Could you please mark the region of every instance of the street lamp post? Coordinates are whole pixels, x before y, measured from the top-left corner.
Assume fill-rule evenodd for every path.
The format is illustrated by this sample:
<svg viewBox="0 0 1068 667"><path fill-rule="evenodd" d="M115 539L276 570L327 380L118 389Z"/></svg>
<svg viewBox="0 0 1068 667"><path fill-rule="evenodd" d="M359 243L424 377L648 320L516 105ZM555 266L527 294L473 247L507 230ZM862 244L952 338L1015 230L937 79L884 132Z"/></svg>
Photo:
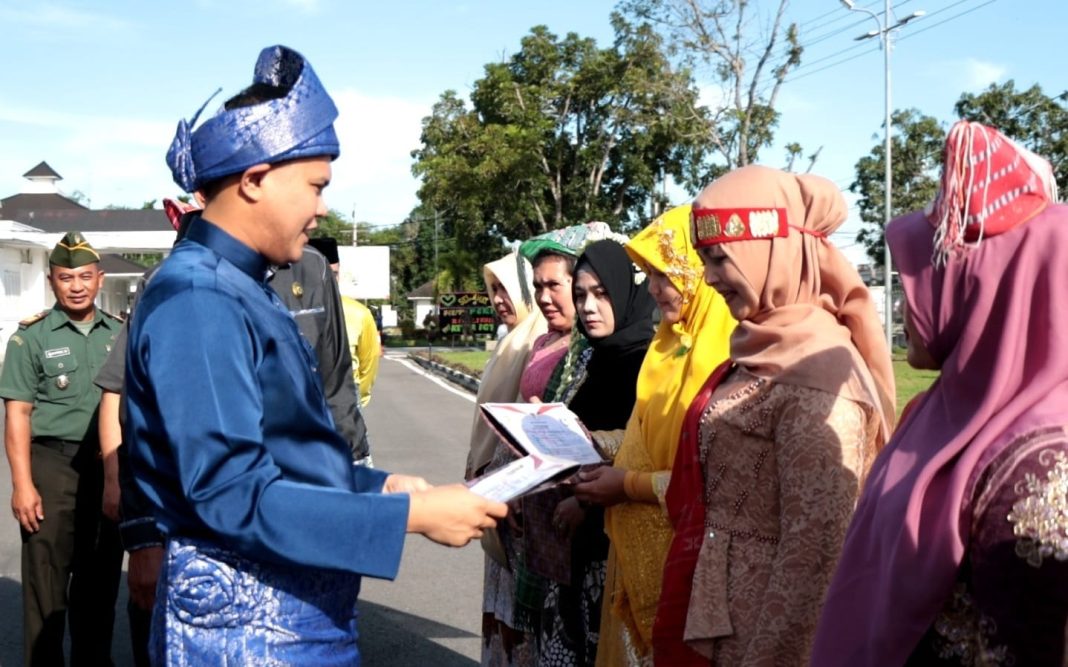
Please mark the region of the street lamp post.
<svg viewBox="0 0 1068 667"><path fill-rule="evenodd" d="M924 11L917 11L902 19L892 23L892 0L885 0L883 19L876 13L864 8L856 7L853 0L839 0L847 9L867 14L875 20L878 30L857 37L857 41L879 36L884 54L885 110L885 122L884 135L885 139L884 156L885 176L884 209L884 288L885 292L884 313L885 333L888 345L892 348L893 342L893 307L891 254L885 235L892 216L892 170L891 137L892 125L890 53L892 45L892 31L915 19L925 15Z"/></svg>

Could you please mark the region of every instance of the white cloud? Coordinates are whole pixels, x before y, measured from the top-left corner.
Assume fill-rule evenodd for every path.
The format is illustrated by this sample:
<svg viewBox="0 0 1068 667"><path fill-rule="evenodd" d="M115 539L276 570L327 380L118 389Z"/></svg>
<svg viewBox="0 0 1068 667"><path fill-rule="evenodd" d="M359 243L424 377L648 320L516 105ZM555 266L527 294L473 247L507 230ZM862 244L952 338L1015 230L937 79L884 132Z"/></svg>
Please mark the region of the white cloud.
<svg viewBox="0 0 1068 667"><path fill-rule="evenodd" d="M784 88L780 91L776 106L778 111L783 114L794 112L803 113L817 110L820 107L815 103L810 98L800 95L793 91Z"/></svg>
<svg viewBox="0 0 1068 667"><path fill-rule="evenodd" d="M6 24L9 28L14 25L19 25L24 27L63 31L70 30L81 33L106 32L129 29L133 25L125 20L101 14L60 6L50 3L35 2L24 6L27 8L0 7L0 24Z"/></svg>
<svg viewBox="0 0 1068 667"><path fill-rule="evenodd" d="M47 129L58 132L59 143L71 150L105 150L120 145L159 148L163 138L174 132L174 123L126 117L95 116L5 105L0 101L0 122Z"/></svg>
<svg viewBox="0 0 1068 667"><path fill-rule="evenodd" d="M318 13L320 6L319 0L279 0L280 4L294 8L307 13Z"/></svg>
<svg viewBox="0 0 1068 667"><path fill-rule="evenodd" d="M698 98L698 104L708 107L710 110L715 111L723 104L727 102L727 93L724 87L720 85L699 85L698 88L699 93Z"/></svg>
<svg viewBox="0 0 1068 667"><path fill-rule="evenodd" d="M0 159L0 196L6 196L22 189L21 174L44 159L65 177L61 185L66 192L80 191L91 196L94 208L110 205L138 206L145 200L178 194L163 158L175 131L176 119L161 120L123 116L93 116L9 105L0 100L0 128L8 139ZM350 88L333 93L340 114L335 124L343 154L333 166L333 181L326 193L328 205L348 215L377 224L395 224L403 220L417 203L418 181L411 175L411 151L420 147L421 120L431 113L433 101L369 95Z"/></svg>
<svg viewBox="0 0 1068 667"><path fill-rule="evenodd" d="M327 192L328 204L350 215L355 208L356 218L378 224L393 224L401 221L416 203L417 180L411 174L411 151L420 146L421 120L432 111L432 101L422 102L404 98L371 96L353 89L344 89L333 95L340 114L336 124L343 155L335 164L332 185Z"/></svg>
<svg viewBox="0 0 1068 667"><path fill-rule="evenodd" d="M929 77L936 79L948 89L955 90L975 91L985 88L991 84L1001 81L1008 74L1009 68L1005 65L983 61L973 57L937 62L927 72Z"/></svg>
<svg viewBox="0 0 1068 667"><path fill-rule="evenodd" d="M990 84L1000 81L1007 73L1008 69L1006 66L982 61L974 58L966 58L963 64L967 79L966 80L969 88L985 88Z"/></svg>
<svg viewBox="0 0 1068 667"><path fill-rule="evenodd" d="M175 122L126 116L97 116L15 106L0 102L0 125L6 138L5 151L0 167L1 197L20 191L23 185L20 175L44 159L65 178L59 185L64 192L79 191L89 196L94 207L113 205L138 206L145 200L178 194L163 158L175 128Z"/></svg>

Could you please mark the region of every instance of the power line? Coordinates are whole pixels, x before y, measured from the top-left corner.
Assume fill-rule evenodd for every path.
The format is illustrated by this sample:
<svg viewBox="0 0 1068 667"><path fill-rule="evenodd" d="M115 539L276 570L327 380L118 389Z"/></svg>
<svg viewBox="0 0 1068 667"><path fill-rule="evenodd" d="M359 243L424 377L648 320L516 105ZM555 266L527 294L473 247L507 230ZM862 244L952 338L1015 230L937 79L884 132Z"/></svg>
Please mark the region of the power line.
<svg viewBox="0 0 1068 667"><path fill-rule="evenodd" d="M932 17L936 16L970 0L957 0L957 1L943 8L916 18L915 21L917 23L928 20ZM838 51L837 53L803 65L798 69L802 69L807 65L811 65L817 62L821 62L840 54L845 53L856 48L856 46ZM832 34L831 36L844 33L850 28L860 25L866 22L871 17L866 17ZM914 0L904 0L898 4L898 8ZM847 17L852 14L846 12Z"/></svg>
<svg viewBox="0 0 1068 667"><path fill-rule="evenodd" d="M786 79L785 82L789 83L843 64L868 54L878 51L880 47L878 45L870 49L861 53L835 62L820 68L795 75ZM837 53L836 55L841 55L841 53Z"/></svg>
<svg viewBox="0 0 1068 667"><path fill-rule="evenodd" d="M813 29L819 29L825 26L851 16L848 11L840 7L835 7L820 15L808 20L798 22L799 27L807 27L808 25L833 14L837 14L837 17L821 24ZM880 4L880 0L874 0L863 8L868 9L874 6Z"/></svg>
<svg viewBox="0 0 1068 667"><path fill-rule="evenodd" d="M998 0L988 0L983 3L929 26L912 32L902 37L900 37L898 41L910 38L929 30L966 15L978 10L997 1ZM959 1L950 7L960 4ZM935 14L930 15L934 16Z"/></svg>
<svg viewBox="0 0 1068 667"><path fill-rule="evenodd" d="M830 54L818 59L806 62L800 67L797 69L805 69L852 51L870 46L870 44L863 42L857 42L857 43L849 47Z"/></svg>
<svg viewBox="0 0 1068 667"><path fill-rule="evenodd" d="M805 71L804 67L799 68L799 72L788 78L784 81L788 83L833 68L879 50L881 46L876 44L874 47L853 56L841 59L819 68ZM912 31L901 37L897 38L898 41L906 39L949 22L992 3L997 0L988 0L983 3L965 11L920 29ZM916 23L927 20L960 5L973 0L957 0L957 1L941 9L916 19ZM858 47L854 46L839 51L835 53L808 64L809 66L848 53Z"/></svg>
<svg viewBox="0 0 1068 667"><path fill-rule="evenodd" d="M868 21L870 17L861 17L848 25L811 38L800 44L802 49L808 49L814 45L836 36L840 35ZM816 33L826 27L846 19L856 18L856 14L840 8L832 10L826 14L837 13L838 17L814 27L805 29L805 33ZM897 4L897 9L905 5L915 0L903 0ZM875 0L864 8L868 9L880 4L880 0ZM780 57L786 54L790 47L786 46L780 53ZM820 59L820 61L834 57L833 54ZM805 63L801 66L810 65L813 63Z"/></svg>

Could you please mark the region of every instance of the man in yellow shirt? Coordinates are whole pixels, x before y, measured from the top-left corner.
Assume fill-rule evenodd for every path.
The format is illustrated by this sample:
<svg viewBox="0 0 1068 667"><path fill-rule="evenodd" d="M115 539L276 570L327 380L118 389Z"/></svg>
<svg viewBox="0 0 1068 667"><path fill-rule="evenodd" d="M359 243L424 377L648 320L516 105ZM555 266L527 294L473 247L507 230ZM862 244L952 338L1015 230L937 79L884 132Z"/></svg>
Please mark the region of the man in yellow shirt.
<svg viewBox="0 0 1068 667"><path fill-rule="evenodd" d="M373 314L367 306L352 298L343 296L342 303L345 324L350 346L354 376L360 396L360 404L363 408L369 403L373 384L377 376L381 346L378 332Z"/></svg>

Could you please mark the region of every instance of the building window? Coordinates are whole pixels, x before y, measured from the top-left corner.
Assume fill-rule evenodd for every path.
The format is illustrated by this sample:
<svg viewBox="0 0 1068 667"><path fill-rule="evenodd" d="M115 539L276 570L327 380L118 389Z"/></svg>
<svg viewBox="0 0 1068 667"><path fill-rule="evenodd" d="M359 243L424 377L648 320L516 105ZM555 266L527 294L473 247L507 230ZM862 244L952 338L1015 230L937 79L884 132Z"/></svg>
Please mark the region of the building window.
<svg viewBox="0 0 1068 667"><path fill-rule="evenodd" d="M16 270L11 270L5 269L0 274L0 297L3 297L5 303L9 305L15 305L20 297L21 289L20 271Z"/></svg>

